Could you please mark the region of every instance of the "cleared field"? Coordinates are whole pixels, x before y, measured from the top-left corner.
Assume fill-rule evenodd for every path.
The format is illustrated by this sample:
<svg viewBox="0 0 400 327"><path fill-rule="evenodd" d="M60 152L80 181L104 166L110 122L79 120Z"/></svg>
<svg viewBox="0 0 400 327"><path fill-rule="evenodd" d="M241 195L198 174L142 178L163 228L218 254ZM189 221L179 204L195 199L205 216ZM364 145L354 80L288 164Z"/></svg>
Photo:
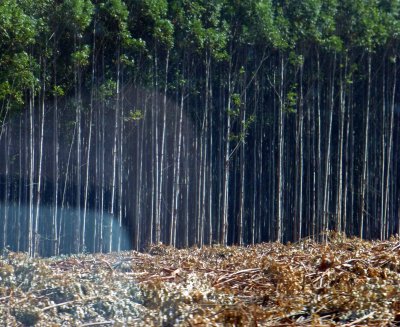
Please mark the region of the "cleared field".
<svg viewBox="0 0 400 327"><path fill-rule="evenodd" d="M62 257L43 259L31 259L21 253L4 252L0 259L0 321L5 326L249 326L266 326L309 325L320 326L343 325L347 326L364 325L396 325L400 323L400 242L398 238L383 242L370 242L333 235L326 244L320 244L307 240L294 244L285 245L274 243L262 244L246 247L205 247L201 249L193 248L180 250L160 245L150 247L147 253L129 252Z"/></svg>

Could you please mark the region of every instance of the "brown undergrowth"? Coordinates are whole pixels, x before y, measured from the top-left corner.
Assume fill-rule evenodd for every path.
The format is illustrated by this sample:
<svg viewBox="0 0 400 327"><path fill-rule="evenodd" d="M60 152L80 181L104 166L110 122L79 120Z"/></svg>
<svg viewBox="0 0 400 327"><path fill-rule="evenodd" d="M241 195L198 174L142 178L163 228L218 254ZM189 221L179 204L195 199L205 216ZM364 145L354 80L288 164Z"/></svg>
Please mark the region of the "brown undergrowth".
<svg viewBox="0 0 400 327"><path fill-rule="evenodd" d="M0 323L4 326L311 326L400 325L400 242L398 238L382 242L372 242L346 238L336 235L324 244L304 240L298 243L285 245L272 243L243 247L226 247L218 246L177 250L163 245L151 246L147 253L129 252L106 254L91 254L41 259L32 259L21 253L4 252L0 259Z"/></svg>

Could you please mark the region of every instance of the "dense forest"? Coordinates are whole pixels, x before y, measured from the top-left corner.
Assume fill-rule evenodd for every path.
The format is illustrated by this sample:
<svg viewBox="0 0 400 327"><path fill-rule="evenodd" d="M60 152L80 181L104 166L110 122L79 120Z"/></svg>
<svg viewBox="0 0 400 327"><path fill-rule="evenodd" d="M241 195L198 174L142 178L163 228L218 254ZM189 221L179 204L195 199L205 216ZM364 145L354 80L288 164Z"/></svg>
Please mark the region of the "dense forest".
<svg viewBox="0 0 400 327"><path fill-rule="evenodd" d="M400 231L400 138L400 108L398 72L400 29L400 0L194 0L1 0L0 9L0 247L42 256L88 251L101 252L143 248L160 242L179 247L209 244L252 244L265 241L294 242L309 236L320 241L328 229L369 239L385 239Z"/></svg>

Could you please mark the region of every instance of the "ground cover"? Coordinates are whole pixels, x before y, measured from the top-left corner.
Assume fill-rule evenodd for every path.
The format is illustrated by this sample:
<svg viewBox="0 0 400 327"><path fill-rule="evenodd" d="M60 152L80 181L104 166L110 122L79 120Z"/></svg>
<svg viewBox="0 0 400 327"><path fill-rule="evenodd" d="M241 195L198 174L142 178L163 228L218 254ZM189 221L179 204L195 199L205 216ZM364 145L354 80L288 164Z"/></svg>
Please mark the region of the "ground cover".
<svg viewBox="0 0 400 327"><path fill-rule="evenodd" d="M184 249L176 249L161 245L151 246L145 254L133 251L107 254L84 254L75 256L31 259L26 254L4 251L0 258L0 324L7 326L270 326L395 325L400 324L400 240L396 238L382 242L373 242L347 238L331 234L328 243L316 243L307 239L295 244L268 243L243 247L223 247L219 246Z"/></svg>

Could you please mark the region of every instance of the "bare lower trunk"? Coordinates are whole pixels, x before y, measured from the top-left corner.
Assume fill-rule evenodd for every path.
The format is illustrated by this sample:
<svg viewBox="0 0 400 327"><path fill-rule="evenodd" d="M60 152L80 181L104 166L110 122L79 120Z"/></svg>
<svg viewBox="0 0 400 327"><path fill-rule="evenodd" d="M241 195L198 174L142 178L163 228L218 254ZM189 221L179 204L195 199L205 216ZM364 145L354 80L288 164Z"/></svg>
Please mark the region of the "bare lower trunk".
<svg viewBox="0 0 400 327"><path fill-rule="evenodd" d="M365 119L364 149L363 166L362 172L361 189L360 217L360 222L359 235L362 239L364 237L365 229L364 231L365 217L367 211L366 204L367 184L368 162L368 157L369 123L370 102L371 86L371 55L369 52L368 57L368 76L367 95L367 99Z"/></svg>
<svg viewBox="0 0 400 327"><path fill-rule="evenodd" d="M341 232L342 230L342 213L343 195L342 191L343 187L343 150L344 142L343 137L344 139L345 109L345 104L344 85L347 73L347 61L346 59L344 74L344 76L341 76L340 83L340 107L339 130L339 139L338 143L339 147L338 166L338 179L337 196L336 219L336 231Z"/></svg>
<svg viewBox="0 0 400 327"><path fill-rule="evenodd" d="M278 243L282 241L282 230L283 210L284 206L283 205L284 179L283 163L284 149L284 112L283 91L284 75L284 59L281 55L280 64L280 78L279 105L279 112L278 135L278 147L279 151L278 156L278 169L277 173L278 179L277 191L278 197L277 209L276 226L276 234L275 239Z"/></svg>
<svg viewBox="0 0 400 327"><path fill-rule="evenodd" d="M179 121L178 144L178 148L177 157L176 170L175 181L176 189L174 194L175 198L174 204L173 213L171 224L172 225L170 238L171 242L171 245L176 246L177 223L180 192L180 173L182 145L182 135L183 113L184 95L182 90L180 108Z"/></svg>
<svg viewBox="0 0 400 327"><path fill-rule="evenodd" d="M42 91L41 115L40 139L39 144L39 166L38 171L37 194L36 205L35 228L35 243L34 256L39 253L40 238L39 229L40 220L39 219L41 202L42 182L42 175L43 153L44 127L45 115L45 100L46 84L45 80L46 72L46 61L44 64L43 80Z"/></svg>
<svg viewBox="0 0 400 327"><path fill-rule="evenodd" d="M325 170L324 193L324 206L323 215L322 230L324 234L324 238L326 237L326 233L329 228L329 214L330 194L329 190L330 184L329 178L330 174L331 156L331 151L332 129L333 122L334 100L335 80L336 58L336 54L335 54L333 63L332 76L331 75L330 105L328 135L326 155L325 162Z"/></svg>

